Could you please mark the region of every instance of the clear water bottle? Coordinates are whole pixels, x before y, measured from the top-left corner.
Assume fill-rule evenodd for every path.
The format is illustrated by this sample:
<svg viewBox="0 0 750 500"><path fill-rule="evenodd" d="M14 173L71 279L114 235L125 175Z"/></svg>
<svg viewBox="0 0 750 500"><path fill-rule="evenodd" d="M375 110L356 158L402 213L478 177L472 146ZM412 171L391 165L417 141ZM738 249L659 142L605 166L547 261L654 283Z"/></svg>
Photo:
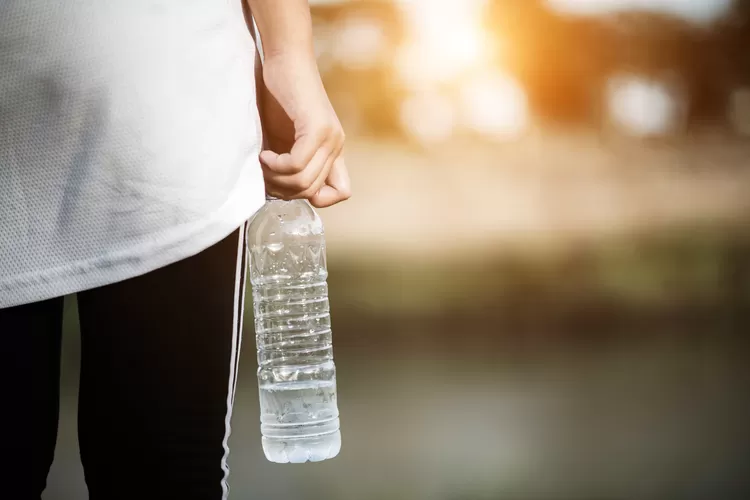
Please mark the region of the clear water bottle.
<svg viewBox="0 0 750 500"><path fill-rule="evenodd" d="M334 458L340 451L341 443L328 297L325 241L322 221L311 205L305 200L286 201L269 199L252 221L249 231L249 239L257 348L262 440L264 452L268 460L279 463L300 463Z"/></svg>

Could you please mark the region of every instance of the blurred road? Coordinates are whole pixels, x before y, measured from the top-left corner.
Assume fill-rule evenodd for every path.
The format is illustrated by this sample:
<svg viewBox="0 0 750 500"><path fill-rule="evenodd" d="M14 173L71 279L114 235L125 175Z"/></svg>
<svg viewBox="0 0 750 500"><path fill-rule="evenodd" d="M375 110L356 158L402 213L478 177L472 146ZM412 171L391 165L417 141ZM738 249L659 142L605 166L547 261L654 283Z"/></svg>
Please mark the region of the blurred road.
<svg viewBox="0 0 750 500"><path fill-rule="evenodd" d="M337 356L344 444L341 455L333 461L302 466L279 466L265 462L260 445L253 345L246 341L231 438L232 500L384 500L615 499L654 500L719 498L729 500L748 498L750 492L745 459L750 440L750 385L741 344L717 331L628 332L590 348L556 345L532 349L498 343L484 355L435 353L427 339L437 332L392 331L402 339L422 336L421 354L392 343L373 350L371 341L359 341L359 324L339 322ZM57 455L44 500L86 499L75 436L75 330L68 331L61 424ZM461 342L462 332L455 331L455 342Z"/></svg>

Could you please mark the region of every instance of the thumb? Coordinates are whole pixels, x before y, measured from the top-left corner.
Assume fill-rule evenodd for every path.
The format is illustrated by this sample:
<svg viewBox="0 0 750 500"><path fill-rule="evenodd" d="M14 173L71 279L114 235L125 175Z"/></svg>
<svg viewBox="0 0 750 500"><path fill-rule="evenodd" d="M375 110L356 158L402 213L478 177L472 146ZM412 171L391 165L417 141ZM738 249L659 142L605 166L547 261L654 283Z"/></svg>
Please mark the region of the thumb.
<svg viewBox="0 0 750 500"><path fill-rule="evenodd" d="M345 163L344 159L341 155L334 163L326 180L326 184L314 195L309 200L312 205L317 208L326 208L341 202L348 200L351 196L351 191L350 178Z"/></svg>

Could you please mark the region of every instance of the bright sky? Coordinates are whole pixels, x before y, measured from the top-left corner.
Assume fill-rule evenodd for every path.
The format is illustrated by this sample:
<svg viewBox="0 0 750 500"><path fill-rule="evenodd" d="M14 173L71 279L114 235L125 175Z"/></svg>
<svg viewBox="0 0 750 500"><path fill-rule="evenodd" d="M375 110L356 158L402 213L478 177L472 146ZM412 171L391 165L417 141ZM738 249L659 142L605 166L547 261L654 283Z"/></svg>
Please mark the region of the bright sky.
<svg viewBox="0 0 750 500"><path fill-rule="evenodd" d="M632 9L646 10L675 15L695 22L710 22L724 15L730 8L734 0L546 0L549 5L559 11L575 14L601 14Z"/></svg>

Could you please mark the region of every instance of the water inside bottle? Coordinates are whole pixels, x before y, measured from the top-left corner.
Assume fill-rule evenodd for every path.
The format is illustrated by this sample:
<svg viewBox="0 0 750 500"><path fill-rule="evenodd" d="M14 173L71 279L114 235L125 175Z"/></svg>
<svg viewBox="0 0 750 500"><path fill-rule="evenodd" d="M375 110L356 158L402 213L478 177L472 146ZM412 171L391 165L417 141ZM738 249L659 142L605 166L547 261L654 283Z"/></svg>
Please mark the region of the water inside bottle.
<svg viewBox="0 0 750 500"><path fill-rule="evenodd" d="M339 453L341 445L335 381L321 381L310 380L304 381L263 384L260 388L261 418L264 452L269 460L280 463L297 463L321 461L335 457Z"/></svg>

